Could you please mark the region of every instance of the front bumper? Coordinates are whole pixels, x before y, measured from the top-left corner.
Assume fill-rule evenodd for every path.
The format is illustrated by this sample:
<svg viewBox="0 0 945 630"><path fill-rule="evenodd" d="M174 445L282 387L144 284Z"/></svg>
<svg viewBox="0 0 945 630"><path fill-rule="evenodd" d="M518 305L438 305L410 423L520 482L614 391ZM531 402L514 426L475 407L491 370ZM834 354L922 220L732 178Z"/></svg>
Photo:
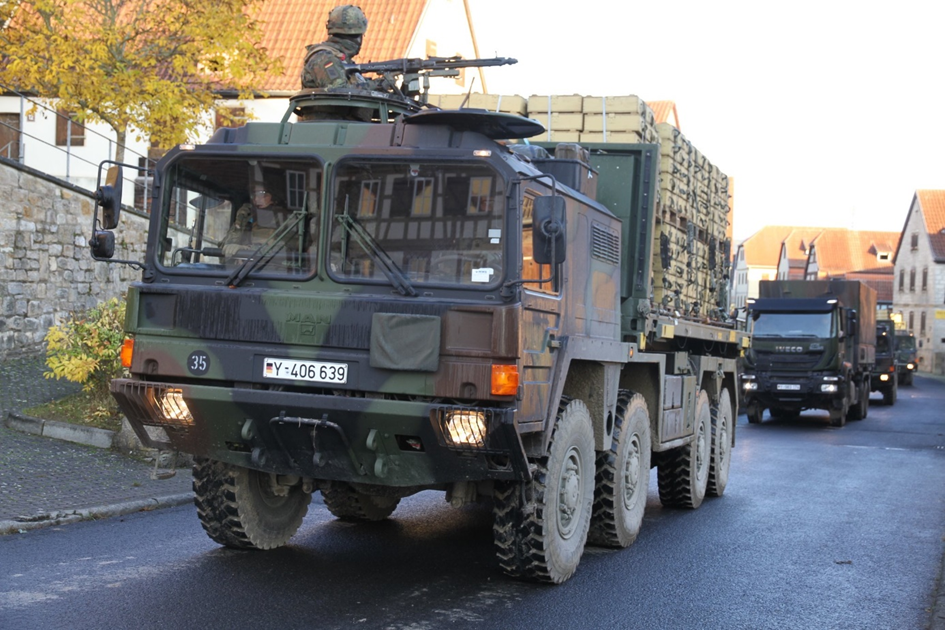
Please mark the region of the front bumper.
<svg viewBox="0 0 945 630"><path fill-rule="evenodd" d="M110 389L140 439L150 447L177 450L267 472L312 478L402 487L433 486L457 481L529 479L529 467L514 421L514 409L463 407L425 402L198 385L143 382L129 379L114 379ZM483 431L455 439L456 422L465 423L471 413L482 423Z"/></svg>
<svg viewBox="0 0 945 630"><path fill-rule="evenodd" d="M756 372L742 375L741 386L746 405L753 405L761 408L806 409L833 409L842 408L845 393L848 383L840 378L831 375L766 372Z"/></svg>

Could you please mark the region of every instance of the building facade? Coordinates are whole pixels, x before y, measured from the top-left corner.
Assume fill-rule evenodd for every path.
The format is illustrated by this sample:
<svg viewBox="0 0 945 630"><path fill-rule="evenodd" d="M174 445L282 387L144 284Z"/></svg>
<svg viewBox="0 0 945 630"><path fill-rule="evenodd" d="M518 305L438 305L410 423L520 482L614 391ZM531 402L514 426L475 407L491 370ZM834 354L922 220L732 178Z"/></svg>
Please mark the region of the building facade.
<svg viewBox="0 0 945 630"><path fill-rule="evenodd" d="M905 328L916 337L919 370L945 375L945 190L917 190L909 210L895 257L893 308Z"/></svg>

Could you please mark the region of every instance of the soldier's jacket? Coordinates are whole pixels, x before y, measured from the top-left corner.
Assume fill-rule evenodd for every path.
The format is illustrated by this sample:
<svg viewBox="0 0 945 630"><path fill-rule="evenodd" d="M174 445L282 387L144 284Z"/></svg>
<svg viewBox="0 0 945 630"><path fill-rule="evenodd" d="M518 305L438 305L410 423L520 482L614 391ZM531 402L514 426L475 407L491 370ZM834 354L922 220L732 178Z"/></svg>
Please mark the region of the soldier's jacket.
<svg viewBox="0 0 945 630"><path fill-rule="evenodd" d="M259 209L254 212L252 206L247 203L240 207L237 211L235 219L222 242L225 257L235 256L238 251L243 248L256 246L267 241L285 218L285 211L274 206L267 209ZM265 220L260 220L259 214L263 214Z"/></svg>
<svg viewBox="0 0 945 630"><path fill-rule="evenodd" d="M346 75L344 68L345 63L351 61L348 56L342 49L329 39L328 41L308 46L306 56L301 75L302 88L320 88L341 87L358 81L354 75L350 79Z"/></svg>

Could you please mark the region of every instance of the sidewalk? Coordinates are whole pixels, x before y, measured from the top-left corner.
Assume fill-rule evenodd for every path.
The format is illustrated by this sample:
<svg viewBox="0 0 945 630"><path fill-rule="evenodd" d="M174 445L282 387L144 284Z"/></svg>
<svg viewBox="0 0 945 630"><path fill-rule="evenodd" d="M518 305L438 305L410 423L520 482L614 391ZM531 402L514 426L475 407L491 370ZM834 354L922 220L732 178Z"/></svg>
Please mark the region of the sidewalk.
<svg viewBox="0 0 945 630"><path fill-rule="evenodd" d="M191 479L188 469L179 469L178 474L167 480L152 480L149 475L153 466L110 450L70 443L15 431L3 426L0 430L0 535L90 518L111 516L192 502ZM0 417L5 424L10 413L18 413L25 408L68 395L79 390L76 384L43 378L44 365L41 358L10 359L0 365Z"/></svg>

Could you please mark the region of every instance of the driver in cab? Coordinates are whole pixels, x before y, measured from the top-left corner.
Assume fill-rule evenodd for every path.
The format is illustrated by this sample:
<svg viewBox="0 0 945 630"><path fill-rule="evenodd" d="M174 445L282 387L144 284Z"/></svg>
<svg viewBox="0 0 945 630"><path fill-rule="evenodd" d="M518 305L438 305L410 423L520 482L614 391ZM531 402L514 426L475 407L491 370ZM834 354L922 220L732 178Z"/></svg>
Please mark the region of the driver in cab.
<svg viewBox="0 0 945 630"><path fill-rule="evenodd" d="M235 257L243 250L251 250L255 249L267 241L285 220L288 214L285 208L274 199L273 193L261 184L253 186L250 192L250 201L242 205L237 211L234 220L222 242L223 255L227 260Z"/></svg>

